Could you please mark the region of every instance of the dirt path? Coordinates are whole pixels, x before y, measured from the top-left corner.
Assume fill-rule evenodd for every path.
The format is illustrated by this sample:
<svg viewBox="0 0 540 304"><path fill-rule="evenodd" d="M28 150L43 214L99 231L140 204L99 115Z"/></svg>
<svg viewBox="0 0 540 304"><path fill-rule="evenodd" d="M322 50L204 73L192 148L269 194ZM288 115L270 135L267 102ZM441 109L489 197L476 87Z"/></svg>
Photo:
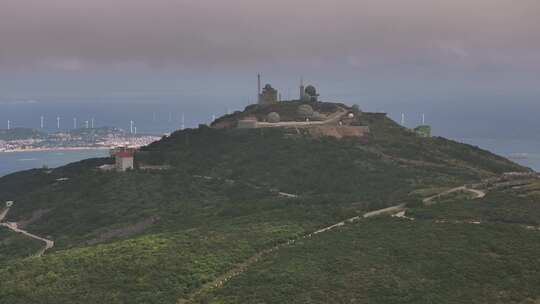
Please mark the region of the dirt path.
<svg viewBox="0 0 540 304"><path fill-rule="evenodd" d="M214 280L205 284L187 298L178 299L178 304L192 303L202 295L210 292L215 289L220 288L231 279L245 272L250 266L259 261L263 257L284 247L293 245L298 241L303 239L310 238L315 235L331 231L335 229L360 220L385 215L391 215L396 217L414 220L414 219L406 216L406 204L402 204L368 212L360 216L353 217L305 235L296 239L292 239L269 249L261 251L248 259ZM485 197L486 193L484 191L468 188L465 186L461 186L443 192L423 200L424 204L429 204L434 200L440 197L459 191L465 191L473 193L476 199ZM282 196L295 197L297 196L284 193L278 193Z"/></svg>
<svg viewBox="0 0 540 304"><path fill-rule="evenodd" d="M203 285L200 289L195 292L187 299L178 299L177 304L193 303L198 297L222 286L233 278L245 272L249 267L257 262L263 257L284 247L291 246L297 242L304 239L310 238L315 235L331 231L337 228L344 226L348 223L353 223L364 218L368 218L380 215L389 215L397 213L404 210L406 205L401 204L396 206L386 208L370 212L360 216L356 216L337 223L302 236L296 239L292 239L284 243L278 245L266 250L259 252L240 264L238 264L232 269L210 282Z"/></svg>
<svg viewBox="0 0 540 304"><path fill-rule="evenodd" d="M274 123L262 122L258 122L257 125L258 128L265 128L288 127L306 127L319 125L336 124L340 121L341 118L347 114L347 110L343 108L339 107L338 111L328 116L326 120L322 121L313 121L303 122L291 121Z"/></svg>
<svg viewBox="0 0 540 304"><path fill-rule="evenodd" d="M9 211L10 208L8 207L4 209L0 214L0 223L2 222Z"/></svg>
<svg viewBox="0 0 540 304"><path fill-rule="evenodd" d="M298 198L298 195L294 194L287 193L283 192L278 192L278 195L286 198Z"/></svg>
<svg viewBox="0 0 540 304"><path fill-rule="evenodd" d="M40 257L48 250L54 247L54 242L51 240L37 236L28 232L25 230L18 228L18 227L17 223L11 222L2 222L9 211L10 208L6 208L0 215L0 226L6 227L7 228L17 233L20 233L31 238L41 241L45 243L45 247L44 247L34 256Z"/></svg>
<svg viewBox="0 0 540 304"><path fill-rule="evenodd" d="M405 204L401 204L399 205L390 207L374 211L370 212L367 213L363 215L364 218L368 218L381 215L385 215L398 213L405 210Z"/></svg>
<svg viewBox="0 0 540 304"><path fill-rule="evenodd" d="M433 204L433 201L439 198L455 192L463 191L470 192L474 194L474 199L477 199L485 197L486 193L483 191L475 189L472 189L465 186L463 186L459 187L453 188L433 196L423 199L423 203L427 205Z"/></svg>

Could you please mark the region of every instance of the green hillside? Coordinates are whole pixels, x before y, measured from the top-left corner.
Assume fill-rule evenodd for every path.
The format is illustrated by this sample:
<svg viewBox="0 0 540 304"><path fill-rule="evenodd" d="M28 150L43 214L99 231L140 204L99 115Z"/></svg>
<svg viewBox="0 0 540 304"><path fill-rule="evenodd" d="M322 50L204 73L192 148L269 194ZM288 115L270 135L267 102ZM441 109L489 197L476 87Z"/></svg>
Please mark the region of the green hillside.
<svg viewBox="0 0 540 304"><path fill-rule="evenodd" d="M519 207L510 201L518 195L499 188L482 200L495 199L500 209L491 218L508 209L514 224L499 221L469 229L462 225L435 225L435 218L440 214L462 216L459 212L490 216L488 202L475 209L467 209L466 199L455 201L465 206L458 210L444 209L448 204L422 205L421 199L450 188L497 178L504 172L525 172L529 170L481 149L441 138L421 138L380 114L363 113L359 119L372 130L366 137L337 139L330 137L315 138L303 129L216 129L208 127L179 131L139 151L135 157L137 166L148 165L161 166L167 170L135 170L122 173L100 171L95 168L113 159L88 160L49 171L33 170L0 178L0 199L16 201L6 217L8 221L22 223L27 231L55 241L55 246L42 257L28 257L28 252L36 249L34 240L28 240L28 247L0 226L0 303L171 303L200 302L223 303L427 303L429 299L450 303L467 298L509 299L493 297L500 292L506 292L515 303L540 296L532 288L538 277L537 266L518 263L540 253L537 231L525 230L515 237L521 223L540 223L540 217L526 210L535 208L534 195L523 199L530 202ZM398 204L406 204L415 221L383 217L357 221L311 238L300 238L317 230L366 213ZM502 259L515 259L514 268L503 268L486 273L492 261L483 259L484 251L495 250ZM484 291L473 293L470 283L483 284L484 276L472 276L476 272L514 280L507 283L487 280ZM212 288L210 283L236 269L243 269L221 288ZM462 297L447 297L452 289L463 289ZM444 274L459 272L465 272L466 280ZM282 246L290 240L303 240L288 246ZM323 103L330 111L336 105ZM468 264L458 264L460 258L466 259ZM431 289L424 296L423 288Z"/></svg>

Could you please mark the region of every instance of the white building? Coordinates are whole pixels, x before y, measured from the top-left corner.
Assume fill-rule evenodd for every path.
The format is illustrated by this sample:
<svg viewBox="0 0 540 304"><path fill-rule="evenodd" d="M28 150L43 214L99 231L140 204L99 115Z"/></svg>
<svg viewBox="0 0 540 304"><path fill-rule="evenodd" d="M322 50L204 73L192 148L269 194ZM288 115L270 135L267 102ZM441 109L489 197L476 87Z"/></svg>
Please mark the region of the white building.
<svg viewBox="0 0 540 304"><path fill-rule="evenodd" d="M125 171L134 169L134 152L131 150L125 150L117 152L114 154L115 158L115 166L117 171L121 172L125 172Z"/></svg>

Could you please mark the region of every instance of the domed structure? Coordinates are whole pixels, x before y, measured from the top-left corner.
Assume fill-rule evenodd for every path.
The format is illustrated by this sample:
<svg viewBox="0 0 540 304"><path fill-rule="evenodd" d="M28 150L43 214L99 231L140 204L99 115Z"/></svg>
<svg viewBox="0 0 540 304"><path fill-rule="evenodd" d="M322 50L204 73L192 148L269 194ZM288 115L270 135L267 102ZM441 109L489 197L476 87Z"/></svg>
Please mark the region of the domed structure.
<svg viewBox="0 0 540 304"><path fill-rule="evenodd" d="M304 104L304 105L299 106L297 110L297 114L303 118L308 118L312 117L314 112L313 108L309 105Z"/></svg>
<svg viewBox="0 0 540 304"><path fill-rule="evenodd" d="M267 115L267 122L272 123L276 123L280 122L280 115L276 112L272 112Z"/></svg>
<svg viewBox="0 0 540 304"><path fill-rule="evenodd" d="M314 86L310 85L308 85L305 89L303 94L302 97L301 97L303 101L311 102L315 102L318 101L319 94L318 94L316 89Z"/></svg>
<svg viewBox="0 0 540 304"><path fill-rule="evenodd" d="M312 120L318 121L322 121L326 119L326 115L322 114L319 112L315 111L312 116Z"/></svg>
<svg viewBox="0 0 540 304"><path fill-rule="evenodd" d="M311 85L308 85L305 89L305 93L311 96L315 96L317 95L317 91L315 87Z"/></svg>

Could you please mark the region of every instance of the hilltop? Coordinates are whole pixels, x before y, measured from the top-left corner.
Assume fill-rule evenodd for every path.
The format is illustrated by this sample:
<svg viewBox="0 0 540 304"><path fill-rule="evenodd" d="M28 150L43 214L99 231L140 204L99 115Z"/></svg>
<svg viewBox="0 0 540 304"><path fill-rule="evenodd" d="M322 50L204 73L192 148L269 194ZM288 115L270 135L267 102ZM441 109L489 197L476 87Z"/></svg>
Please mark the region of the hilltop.
<svg viewBox="0 0 540 304"><path fill-rule="evenodd" d="M0 178L0 198L15 201L5 219L38 236L54 240L54 246L41 257L28 257L41 244L0 227L0 303L6 303L331 303L440 303L471 302L523 303L539 299L540 264L535 262L540 250L537 228L540 222L536 206L538 184L536 176L530 170L484 150L439 137L423 137L399 125L381 113L366 113L357 108L335 103L309 103L313 111L321 114L321 119L301 119L297 109L306 102L292 102L265 106L253 106L218 119L210 126L178 131L139 150L135 155L135 170L122 173L98 171L97 166L111 163L112 159L91 159L52 170L31 170ZM329 128L362 127L365 132L354 134L312 131ZM238 122L256 118L256 127L243 128ZM280 122L295 123L277 127L266 126ZM471 189L487 195L474 197ZM279 113L279 122L267 119ZM400 211L399 218L386 215ZM435 196L427 205L423 199ZM364 219L365 214L381 215Z"/></svg>

